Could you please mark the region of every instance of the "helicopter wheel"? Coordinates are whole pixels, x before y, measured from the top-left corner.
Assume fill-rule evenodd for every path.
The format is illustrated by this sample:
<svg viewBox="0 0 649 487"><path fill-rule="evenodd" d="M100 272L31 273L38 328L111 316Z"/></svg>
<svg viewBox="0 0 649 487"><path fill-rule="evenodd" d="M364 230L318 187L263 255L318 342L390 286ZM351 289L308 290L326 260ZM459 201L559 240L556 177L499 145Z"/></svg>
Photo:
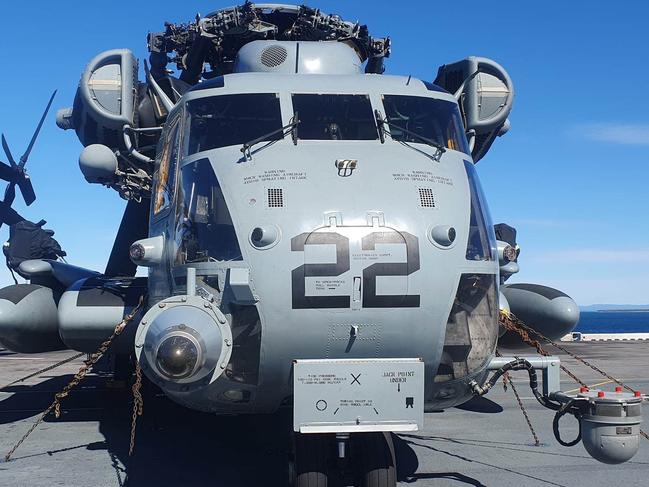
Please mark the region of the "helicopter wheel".
<svg viewBox="0 0 649 487"><path fill-rule="evenodd" d="M354 451L357 452L359 487L396 487L396 464L393 441L391 433L386 433L378 432L376 433L366 433L356 434L351 437L355 439L354 446Z"/></svg>
<svg viewBox="0 0 649 487"><path fill-rule="evenodd" d="M326 487L331 486L334 482L330 482L331 470L330 466L333 449L333 439L331 435L325 434L305 434L295 433L294 442L295 459L294 472L294 480L293 485L296 487Z"/></svg>

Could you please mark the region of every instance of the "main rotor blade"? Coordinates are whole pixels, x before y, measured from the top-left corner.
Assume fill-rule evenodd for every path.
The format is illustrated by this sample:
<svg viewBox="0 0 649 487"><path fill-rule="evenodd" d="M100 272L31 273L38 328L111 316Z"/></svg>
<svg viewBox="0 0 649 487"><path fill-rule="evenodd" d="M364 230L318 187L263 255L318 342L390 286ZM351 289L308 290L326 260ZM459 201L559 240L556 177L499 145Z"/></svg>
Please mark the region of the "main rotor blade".
<svg viewBox="0 0 649 487"><path fill-rule="evenodd" d="M2 146L7 157L12 167L16 167L17 165L12 155L5 137L2 133L1 138Z"/></svg>
<svg viewBox="0 0 649 487"><path fill-rule="evenodd" d="M15 198L15 182L10 182L5 191L4 202L6 204L10 206L11 206Z"/></svg>
<svg viewBox="0 0 649 487"><path fill-rule="evenodd" d="M0 227L5 223L10 226L14 225L19 222L25 219L13 209L12 209L10 205L3 203L5 202L0 201Z"/></svg>
<svg viewBox="0 0 649 487"><path fill-rule="evenodd" d="M105 271L105 275L110 276L135 276L138 267L129 259L129 248L134 241L148 237L149 215L149 205L143 202L139 203L131 199L127 204L117 233Z"/></svg>
<svg viewBox="0 0 649 487"><path fill-rule="evenodd" d="M35 201L36 197L32 184L31 180L28 175L24 174L26 175L17 182L26 205L29 206Z"/></svg>
<svg viewBox="0 0 649 487"><path fill-rule="evenodd" d="M53 101L54 98L58 90L55 90L52 94L37 127L34 133L27 149L20 159L20 167L24 167L30 154L36 140Z"/></svg>
<svg viewBox="0 0 649 487"><path fill-rule="evenodd" d="M0 179L10 182L14 180L16 175L16 171L12 169L12 167L5 163L1 161L0 162Z"/></svg>

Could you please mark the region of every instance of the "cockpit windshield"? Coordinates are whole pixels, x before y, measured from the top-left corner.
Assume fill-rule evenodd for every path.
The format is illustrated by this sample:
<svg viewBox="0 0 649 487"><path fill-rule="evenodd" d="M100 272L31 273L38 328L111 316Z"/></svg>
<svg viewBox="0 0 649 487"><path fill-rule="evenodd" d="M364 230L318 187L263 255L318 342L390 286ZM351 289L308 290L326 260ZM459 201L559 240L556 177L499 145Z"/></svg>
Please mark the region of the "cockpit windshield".
<svg viewBox="0 0 649 487"><path fill-rule="evenodd" d="M184 165L179 174L179 193L176 219L175 238L178 250L175 261L176 265L197 262L243 260L234 227L223 192L209 160L205 158Z"/></svg>
<svg viewBox="0 0 649 487"><path fill-rule="evenodd" d="M432 98L413 96L391 95L383 95L383 102L386 112L387 119L390 123L390 132L393 139L404 142L421 143L420 138L397 129L399 127L429 139L446 148L470 154L459 110L456 104L448 101Z"/></svg>
<svg viewBox="0 0 649 487"><path fill-rule="evenodd" d="M215 96L196 99L187 102L188 121L186 124L187 156L212 149L242 144L282 128L282 124L279 97L274 93L253 93ZM283 138L281 130L268 136L265 140L271 141Z"/></svg>
<svg viewBox="0 0 649 487"><path fill-rule="evenodd" d="M378 134L370 100L368 95L333 94L292 94L293 108L300 122L297 128L297 135L299 139L310 140L378 140Z"/></svg>
<svg viewBox="0 0 649 487"><path fill-rule="evenodd" d="M473 163L465 160L464 163L469 185L471 205L469 235L467 246L466 255L466 260L476 260L491 261L496 260L496 239L493 225L487 205L486 199L483 192Z"/></svg>

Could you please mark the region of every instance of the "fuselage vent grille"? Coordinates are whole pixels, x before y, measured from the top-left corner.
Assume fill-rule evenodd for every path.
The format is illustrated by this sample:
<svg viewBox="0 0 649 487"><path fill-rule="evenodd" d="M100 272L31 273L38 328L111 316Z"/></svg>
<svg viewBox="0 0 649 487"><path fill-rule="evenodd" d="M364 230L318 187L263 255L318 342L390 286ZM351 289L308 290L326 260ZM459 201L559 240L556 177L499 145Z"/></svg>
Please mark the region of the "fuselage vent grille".
<svg viewBox="0 0 649 487"><path fill-rule="evenodd" d="M276 67L280 65L285 62L288 56L287 50L282 46L277 45L273 45L268 47L263 50L260 56L260 60L263 65L271 68Z"/></svg>
<svg viewBox="0 0 649 487"><path fill-rule="evenodd" d="M284 207L283 192L283 188L268 188L267 193L268 203L268 207L273 208Z"/></svg>
<svg viewBox="0 0 649 487"><path fill-rule="evenodd" d="M434 194L431 188L418 188L421 207L428 208L434 208L435 206Z"/></svg>

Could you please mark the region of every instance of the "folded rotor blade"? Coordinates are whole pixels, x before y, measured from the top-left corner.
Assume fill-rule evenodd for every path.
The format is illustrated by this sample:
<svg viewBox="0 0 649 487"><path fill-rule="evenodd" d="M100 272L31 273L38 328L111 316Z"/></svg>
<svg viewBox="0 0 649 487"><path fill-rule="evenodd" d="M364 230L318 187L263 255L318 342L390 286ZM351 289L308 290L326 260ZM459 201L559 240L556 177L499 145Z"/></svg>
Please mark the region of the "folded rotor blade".
<svg viewBox="0 0 649 487"><path fill-rule="evenodd" d="M47 115L57 91L56 89L52 94L47 105L43 114L36 129L29 144L27 149L20 159L20 167L24 167L25 163L26 163L29 156Z"/></svg>
<svg viewBox="0 0 649 487"><path fill-rule="evenodd" d="M127 204L121 221L105 271L105 275L110 276L135 276L138 267L129 259L129 248L134 241L148 237L149 217L149 205L143 202L139 203L131 199Z"/></svg>
<svg viewBox="0 0 649 487"><path fill-rule="evenodd" d="M10 205L0 201L0 227L5 223L10 226L14 225L19 222L24 220L24 218L12 209Z"/></svg>
<svg viewBox="0 0 649 487"><path fill-rule="evenodd" d="M24 200L26 205L29 206L35 201L36 197L31 181L31 180L27 174L17 182Z"/></svg>
<svg viewBox="0 0 649 487"><path fill-rule="evenodd" d="M16 173L12 168L12 167L5 163L0 161L0 179L10 182L14 180L16 175Z"/></svg>
<svg viewBox="0 0 649 487"><path fill-rule="evenodd" d="M15 198L15 182L10 182L5 191L4 202L6 204L10 206L13 202Z"/></svg>
<svg viewBox="0 0 649 487"><path fill-rule="evenodd" d="M17 165L12 155L5 137L3 133L1 137L2 146L7 157L12 167L16 167Z"/></svg>

